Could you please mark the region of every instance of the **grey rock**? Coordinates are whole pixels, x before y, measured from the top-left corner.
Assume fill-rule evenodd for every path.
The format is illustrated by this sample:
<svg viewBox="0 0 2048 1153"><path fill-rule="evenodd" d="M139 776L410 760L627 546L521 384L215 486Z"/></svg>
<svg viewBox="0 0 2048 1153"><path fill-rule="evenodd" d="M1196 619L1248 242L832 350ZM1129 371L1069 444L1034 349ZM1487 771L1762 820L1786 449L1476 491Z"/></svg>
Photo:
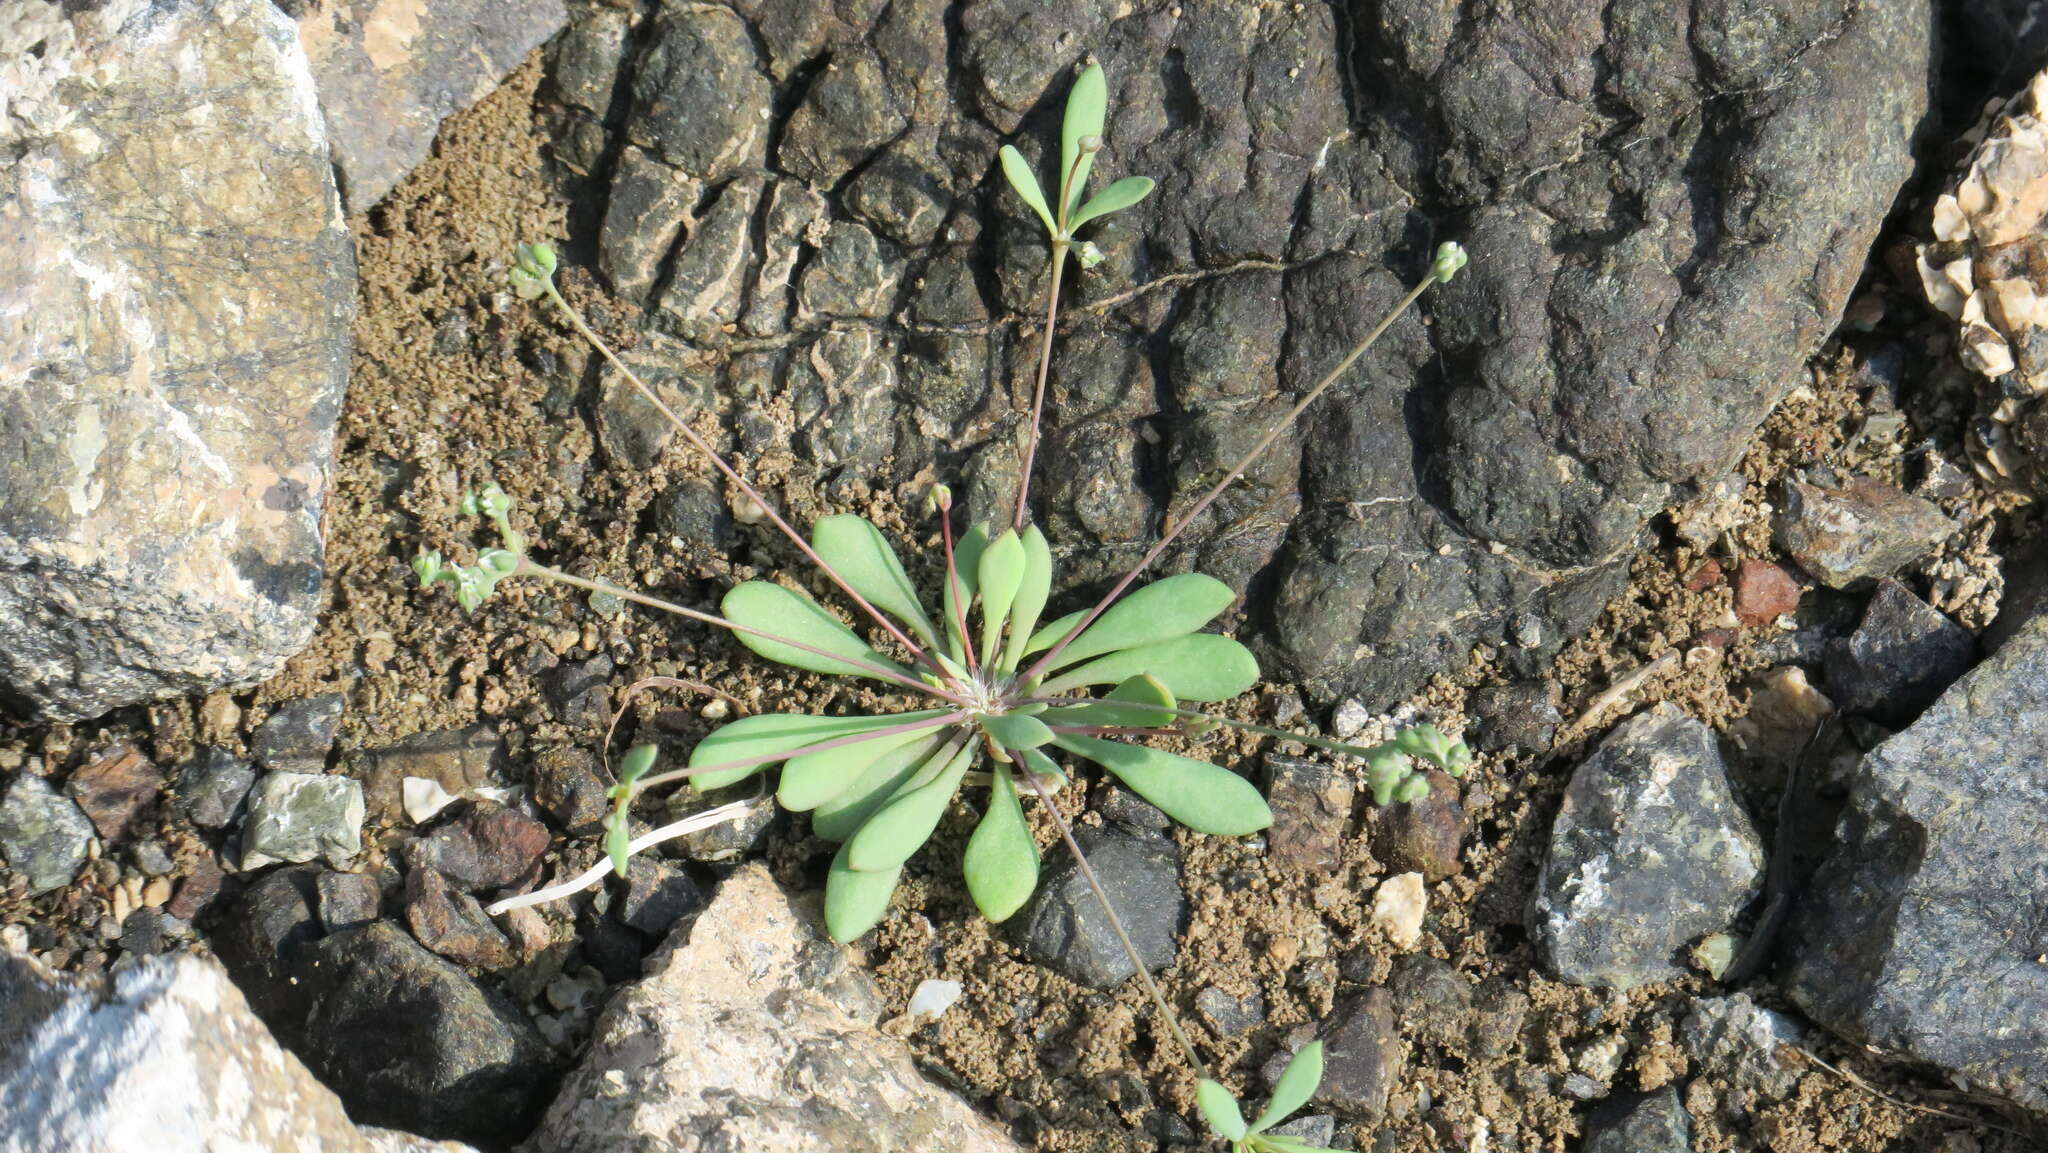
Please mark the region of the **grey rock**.
<svg viewBox="0 0 2048 1153"><path fill-rule="evenodd" d="M289 1017L294 991L292 976L302 948L324 935L319 912L319 880L326 871L316 865L278 869L262 877L235 898L230 915L223 920L213 939L214 948L258 1013L275 1026Z"/></svg>
<svg viewBox="0 0 2048 1153"><path fill-rule="evenodd" d="M428 155L442 119L486 97L527 55L565 25L568 13L560 0L313 0L298 13L299 35L312 69L343 194L351 212L364 212Z"/></svg>
<svg viewBox="0 0 2048 1153"><path fill-rule="evenodd" d="M742 309L748 269L753 256L752 226L765 185L765 177L750 172L727 182L695 222L675 254L666 284L658 299L662 322L671 333L686 340L707 342L722 339L723 330L738 319Z"/></svg>
<svg viewBox="0 0 2048 1153"><path fill-rule="evenodd" d="M769 187L761 232L761 261L755 275L750 304L742 323L749 336L768 336L786 331L790 312L790 291L797 266L810 247L817 245L828 225L828 206L823 195L797 180L777 180Z"/></svg>
<svg viewBox="0 0 2048 1153"><path fill-rule="evenodd" d="M395 924L380 922L331 935L309 946L297 971L297 1000L303 1014L287 1037L310 1068L341 1095L356 1119L438 1137L455 1137L496 1145L524 1137L543 1104L556 1074L548 1048L526 1016L500 994L473 983L458 967L424 949Z"/></svg>
<svg viewBox="0 0 2048 1153"><path fill-rule="evenodd" d="M1211 1027L1226 1036L1242 1033L1262 1023L1265 1015L1265 1003L1263 997L1255 990L1241 997L1234 996L1215 986L1207 986L1195 995L1196 1008Z"/></svg>
<svg viewBox="0 0 2048 1153"><path fill-rule="evenodd" d="M1316 1148L1332 1148L1336 1138L1338 1121L1336 1117L1328 1114L1309 1113L1301 1115L1283 1123L1273 1126L1268 1132L1281 1136L1292 1136Z"/></svg>
<svg viewBox="0 0 2048 1153"><path fill-rule="evenodd" d="M1580 1101L1591 1101L1601 1099L1608 1095L1608 1086L1600 1081L1581 1073L1574 1072L1566 1075L1562 1080L1559 1087L1561 1093L1569 1098Z"/></svg>
<svg viewBox="0 0 2048 1153"><path fill-rule="evenodd" d="M946 174L921 142L907 138L888 147L852 179L843 197L848 211L882 235L899 244L915 248L934 240L953 201Z"/></svg>
<svg viewBox="0 0 2048 1153"><path fill-rule="evenodd" d="M760 864L745 866L721 884L711 906L649 959L646 978L618 993L597 1022L586 1058L570 1075L531 1140L531 1147L571 1153L676 1147L777 1150L781 1153L835 1153L855 1149L1005 1153L1018 1149L1001 1127L919 1073L906 1045L872 1026L882 1007L874 982L825 933L813 899L792 900ZM790 1070L803 1070L805 1092L789 1091Z"/></svg>
<svg viewBox="0 0 2048 1153"><path fill-rule="evenodd" d="M1805 1031L1797 1022L1783 1014L1759 1006L1744 992L1729 997L1699 999L1681 1023L1678 1040L1696 1070L1708 1072L1737 1094L1747 1095L1744 1105L1749 1108L1755 1099L1784 1100L1793 1094L1805 1067L1780 1057L1780 1046L1803 1044Z"/></svg>
<svg viewBox="0 0 2048 1153"><path fill-rule="evenodd" d="M598 258L600 270L618 293L634 303L643 303L656 285L662 265L686 230L695 223L693 213L703 192L702 185L643 150L628 145L618 159L599 240Z"/></svg>
<svg viewBox="0 0 2048 1153"><path fill-rule="evenodd" d="M535 752L532 767L532 785L534 801L564 831L573 836L585 836L597 830L610 809L609 782L601 775L597 755L590 749L580 745L546 747Z"/></svg>
<svg viewBox="0 0 2048 1153"><path fill-rule="evenodd" d="M121 922L117 944L124 953L139 957L151 956L163 952L169 946L170 926L176 921L158 909L146 907L134 910Z"/></svg>
<svg viewBox="0 0 2048 1153"><path fill-rule="evenodd" d="M0 851L9 869L27 880L31 896L67 886L86 859L95 830L86 816L72 800L62 795L41 778L19 771L7 788L5 800L0 802Z"/></svg>
<svg viewBox="0 0 2048 1153"><path fill-rule="evenodd" d="M1266 836L1270 854L1279 861L1305 871L1330 872L1341 866L1343 845L1356 793L1351 774L1323 763L1270 754L1263 759L1267 777L1267 796L1274 820Z"/></svg>
<svg viewBox="0 0 2048 1153"><path fill-rule="evenodd" d="M207 829L225 829L240 817L244 803L256 779L256 772L252 766L224 749L208 746L202 748L181 768L175 784L174 808L194 824Z"/></svg>
<svg viewBox="0 0 2048 1153"><path fill-rule="evenodd" d="M1362 1119L1375 1119L1381 1114L1406 1062L1407 1050L1396 1029L1392 996L1387 990L1375 988L1341 1001L1324 1027L1324 1077L1312 1100Z"/></svg>
<svg viewBox="0 0 2048 1153"><path fill-rule="evenodd" d="M274 1039L217 963L190 955L147 960L103 983L81 982L59 976L24 956L0 953L0 1000L10 1011L0 1026L0 1153L48 1153L53 1150L122 1149L259 1149L274 1153L476 1153L470 1146L355 1126L337 1097Z"/></svg>
<svg viewBox="0 0 2048 1153"><path fill-rule="evenodd" d="M1586 986L1628 988L1682 974L1678 950L1706 934L1728 927L1761 889L1764 855L1761 839L1732 792L1713 732L1666 702L1616 728L1575 771L1552 829L1530 913L1531 935L1546 966L1564 980Z"/></svg>
<svg viewBox="0 0 2048 1153"><path fill-rule="evenodd" d="M1177 938L1188 911L1179 886L1179 855L1172 843L1109 828L1077 830L1076 838L1148 969L1154 972L1173 962ZM1118 942L1095 897L1070 859L1048 866L1034 896L1013 922L1025 955L1081 985L1109 989L1135 974L1135 967Z"/></svg>
<svg viewBox="0 0 2048 1153"><path fill-rule="evenodd" d="M381 891L375 878L366 874L334 872L322 870L313 878L319 923L324 932L331 933L377 920L381 909Z"/></svg>
<svg viewBox="0 0 2048 1153"><path fill-rule="evenodd" d="M1448 963L1418 952L1397 959L1388 988L1394 999L1396 1014L1406 1035L1441 1047L1460 1044L1470 1029L1483 1023L1474 1020L1474 992L1471 981Z"/></svg>
<svg viewBox="0 0 2048 1153"><path fill-rule="evenodd" d="M902 133L907 121L886 81L880 59L873 51L856 46L834 57L813 83L788 121L776 155L781 168L821 188L832 188L861 161Z"/></svg>
<svg viewBox="0 0 2048 1153"><path fill-rule="evenodd" d="M598 415L600 441L608 455L618 464L634 469L650 469L678 436L672 421L625 378L607 365L601 380ZM697 411L716 403L712 391L716 379L700 369L699 358L689 355L672 341L659 337L624 355L623 359L666 406L678 413Z"/></svg>
<svg viewBox="0 0 2048 1153"><path fill-rule="evenodd" d="M1674 1086L1646 1096L1613 1102L1595 1111L1587 1121L1585 1138L1581 1145L1582 1153L1692 1153L1690 1118Z"/></svg>
<svg viewBox="0 0 2048 1153"><path fill-rule="evenodd" d="M864 226L838 221L832 225L813 261L804 272L798 286L798 318L811 323L821 317L879 317L887 312L900 272L901 262Z"/></svg>
<svg viewBox="0 0 2048 1153"><path fill-rule="evenodd" d="M1834 588L1844 588L1871 578L1888 576L1926 555L1956 530L1955 524L1936 505L1875 480L1858 477L1835 489L1795 482L1787 486L1776 534L1781 547L1813 577Z"/></svg>
<svg viewBox="0 0 2048 1153"><path fill-rule="evenodd" d="M1529 680L1503 685L1493 685L1474 690L1466 705L1476 721L1467 737L1475 748L1484 751L1518 750L1540 754L1550 751L1558 727L1563 723L1556 684L1546 680Z"/></svg>
<svg viewBox="0 0 2048 1153"><path fill-rule="evenodd" d="M2048 687L2048 617L2036 617L1904 730L1865 755L1853 778L1834 853L1815 876L1792 922L1787 990L1810 1017L1839 1034L1935 1065L1960 1079L2048 1113L2048 968L2036 960L2048 950L2048 877L2048 780L2037 770L2048 742L2048 717L2038 705Z"/></svg>
<svg viewBox="0 0 2048 1153"><path fill-rule="evenodd" d="M800 432L798 442L812 459L835 468L873 469L881 466L892 452L896 439L892 431L896 380L895 345L870 329L834 328L815 341L804 356L791 364L789 375L791 402Z"/></svg>
<svg viewBox="0 0 2048 1153"><path fill-rule="evenodd" d="M138 841L129 848L130 857L138 870L149 877L168 876L177 871L177 862L163 841L154 839Z"/></svg>
<svg viewBox="0 0 2048 1153"><path fill-rule="evenodd" d="M687 873L642 854L632 859L614 906L615 915L624 924L650 936L663 936L686 916L704 908L705 895Z"/></svg>
<svg viewBox="0 0 2048 1153"><path fill-rule="evenodd" d="M1971 666L1977 647L1968 632L1896 581L1883 578L1865 610L1862 621L1850 637L1832 639L1824 651L1828 693L1844 710L1863 713L1895 728L1906 726Z"/></svg>
<svg viewBox="0 0 2048 1153"><path fill-rule="evenodd" d="M1105 819L1141 835L1157 835L1166 833L1172 826L1172 820L1161 810L1113 780L1105 779L1098 785L1091 803L1092 810Z"/></svg>
<svg viewBox="0 0 2048 1153"><path fill-rule="evenodd" d="M655 152L689 178L711 185L734 173L762 164L770 126L767 113L771 90L761 72L746 23L729 9L713 5L667 2L655 18L652 39L633 76L634 105L625 130L632 143Z"/></svg>
<svg viewBox="0 0 2048 1153"><path fill-rule="evenodd" d="M738 538L730 508L718 487L708 480L699 477L677 476L655 500L652 507L653 528L660 535L680 542L699 553L722 557L730 553Z"/></svg>
<svg viewBox="0 0 2048 1153"><path fill-rule="evenodd" d="M362 784L346 777L295 773L272 772L261 777L250 793L248 816L243 829L240 867L245 873L276 862L302 863L322 858L338 866L362 850L360 833L366 815Z"/></svg>
<svg viewBox="0 0 2048 1153"><path fill-rule="evenodd" d="M16 706L49 718L84 719L121 705L261 681L312 637L324 567L320 525L333 458L332 435L347 377L355 287L353 242L339 211L325 130L293 24L267 0L170 0L152 5L25 6L0 35L0 59L33 62L11 76L0 150L11 158L0 179L0 293L13 317L0 385L0 611L0 684ZM166 117L203 114L216 131L165 133Z"/></svg>
<svg viewBox="0 0 2048 1153"><path fill-rule="evenodd" d="M318 772L323 769L334 742L345 701L341 693L328 693L280 703L259 727L251 743L256 762L265 769L301 772Z"/></svg>
<svg viewBox="0 0 2048 1153"><path fill-rule="evenodd" d="M450 794L459 797L471 794L475 788L505 785L504 746L495 728L487 723L463 729L423 732L388 746L360 751L344 758L344 772L361 783L368 811L381 823L396 824L403 819L403 782L408 776L433 781Z"/></svg>
<svg viewBox="0 0 2048 1153"><path fill-rule="evenodd" d="M442 875L430 868L415 868L407 875L405 921L421 944L441 956L467 967L493 969L509 966L515 960L511 943L490 921L475 898L452 887Z"/></svg>

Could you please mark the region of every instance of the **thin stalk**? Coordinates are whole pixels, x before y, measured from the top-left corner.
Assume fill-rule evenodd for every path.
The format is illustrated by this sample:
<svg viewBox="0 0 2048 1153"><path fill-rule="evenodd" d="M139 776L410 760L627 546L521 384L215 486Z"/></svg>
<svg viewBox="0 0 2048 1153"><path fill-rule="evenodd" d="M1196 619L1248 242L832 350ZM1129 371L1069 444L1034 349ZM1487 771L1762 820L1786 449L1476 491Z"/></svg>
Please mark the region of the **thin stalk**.
<svg viewBox="0 0 2048 1153"><path fill-rule="evenodd" d="M716 615L599 581L578 577L522 557L513 574L533 576L592 591L602 592L636 603L736 632L748 634L848 665L874 677L962 706L972 704L967 698L888 668L827 651Z"/></svg>
<svg viewBox="0 0 2048 1153"><path fill-rule="evenodd" d="M1198 1078L1208 1079L1209 1073L1133 943L1091 866L1075 840L1070 826L1061 813L1044 781L1034 774L1025 774L1041 800L1043 809L1058 831L1078 870L1101 907L1118 941L1132 962L1147 994Z"/></svg>
<svg viewBox="0 0 2048 1153"><path fill-rule="evenodd" d="M1031 478L1034 468L1053 346L1059 295L1069 244L1063 240L1055 240L1052 245L1052 265L1047 309L1036 380L1033 405L1024 453L1012 528L1021 532L1025 520ZM1064 206L1061 213L1064 228Z"/></svg>
<svg viewBox="0 0 2048 1153"><path fill-rule="evenodd" d="M965 710L937 717L929 717L804 746L795 750L755 755L717 763L671 770L641 778L635 785L636 792L653 786L712 772L758 766L792 759L796 756L849 746L881 738L929 729L941 728L964 721L969 715Z"/></svg>
<svg viewBox="0 0 2048 1153"><path fill-rule="evenodd" d="M696 450L761 509L764 515L829 579L883 629L943 680L951 682L951 676L920 646L856 591L791 527L770 502L737 472L715 449L637 376L583 320L578 312L565 301L550 278L544 290L575 329L654 406L662 413Z"/></svg>
<svg viewBox="0 0 2048 1153"><path fill-rule="evenodd" d="M1296 741L1322 749L1368 759L1387 752L1399 752L1398 747L1392 742L1374 746L1363 746L1215 715L1210 713L1148 702L1144 708L1172 713L1183 718L1204 720L1236 729L1281 739ZM1145 729L1129 728L1112 730L1109 726L1049 726L1056 732L1115 732L1133 735L1168 735L1185 731L1161 727ZM1093 698L1054 697L1026 697L1023 703L1042 704L1058 707Z"/></svg>
<svg viewBox="0 0 2048 1153"><path fill-rule="evenodd" d="M750 799L725 804L681 819L653 830L629 842L628 853L634 854L684 835L739 819L752 804ZM603 876L615 870L609 860L603 860L571 879L549 887L496 902L484 908L487 915L496 916L514 909L547 903L570 896L600 881Z"/></svg>
<svg viewBox="0 0 2048 1153"><path fill-rule="evenodd" d="M964 589L958 576L949 506L941 508L940 513L948 590L952 599L957 620L948 622L949 627L955 627L969 672L974 673L978 671L974 647L968 628Z"/></svg>
<svg viewBox="0 0 2048 1153"><path fill-rule="evenodd" d="M1160 540L1154 544L1097 605L1019 678L1025 682L1040 674L1065 648L1126 591L1134 580L1261 455L1328 387L1347 371L1438 278L1432 274L1407 293L1376 327L1314 385L1229 471L1178 522L1169 522Z"/></svg>

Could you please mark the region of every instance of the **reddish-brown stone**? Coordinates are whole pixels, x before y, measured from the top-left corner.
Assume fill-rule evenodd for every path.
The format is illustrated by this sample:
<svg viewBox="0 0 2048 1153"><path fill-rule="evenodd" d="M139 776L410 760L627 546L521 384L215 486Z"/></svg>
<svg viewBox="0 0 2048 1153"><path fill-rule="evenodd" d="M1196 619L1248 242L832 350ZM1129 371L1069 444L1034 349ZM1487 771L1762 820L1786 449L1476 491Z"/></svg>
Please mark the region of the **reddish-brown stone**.
<svg viewBox="0 0 2048 1153"><path fill-rule="evenodd" d="M1782 567L1765 561L1750 559L1742 562L1735 579L1734 611L1739 622L1747 628L1767 624L1798 606L1802 591L1796 579Z"/></svg>

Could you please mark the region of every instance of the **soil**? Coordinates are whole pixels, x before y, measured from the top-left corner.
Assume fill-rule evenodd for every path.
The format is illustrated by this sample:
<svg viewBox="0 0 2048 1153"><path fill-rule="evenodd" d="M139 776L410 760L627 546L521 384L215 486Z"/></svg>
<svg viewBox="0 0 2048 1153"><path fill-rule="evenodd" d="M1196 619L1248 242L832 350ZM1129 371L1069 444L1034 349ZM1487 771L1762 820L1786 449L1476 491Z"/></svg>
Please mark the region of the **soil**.
<svg viewBox="0 0 2048 1153"><path fill-rule="evenodd" d="M743 527L732 555L715 555L647 532L649 504L680 475L709 473L674 447L645 471L613 464L591 414L604 385L590 357L541 307L520 302L503 286L514 243L563 234L567 209L551 192L530 64L496 94L444 126L436 154L378 207L357 221L362 306L328 524L330 599L317 640L280 676L252 691L133 710L93 726L0 729L0 765L28 763L54 777L116 740L138 741L160 765L176 764L197 741L239 744L277 701L338 689L349 695L338 751L379 747L414 733L495 721L516 761L546 747L597 744L600 733L559 720L542 692L549 669L602 654L617 663L616 684L659 674L710 683L747 710L832 711L863 704L866 692L765 665L713 630L605 604L566 587L516 581L473 616L418 588L405 562L422 544L464 559L482 538L453 510L463 487L495 479L517 499L516 523L551 564L689 604L711 604L727 581L790 568L793 559L764 526ZM1723 991L1704 975L1619 995L1546 979L1520 926L1549 821L1575 756L1628 711L1670 699L1722 730L1739 730L1786 637L1804 625L1735 628L1727 581L1695 580L1705 563L1774 558L1768 511L1775 484L1791 470L1830 467L1914 483L1925 473L1925 445L1959 463L1966 402L1952 397L1911 300L1882 286L1884 336L1851 331L1814 361L1810 383L1777 411L1744 461L1724 530L1702 547L1668 525L1635 563L1632 588L1555 666L1568 722L1550 755L1485 756L1459 787L1474 828L1458 875L1430 887L1421 952L1450 965L1479 991L1486 1044L1417 1016L1399 1022L1409 1053L1383 1120L1339 1135L1377 1153L1571 1149L1590 1109L1559 1087L1587 1047L1625 1044L1616 1092L1680 1084L1690 1071L1674 1038L1692 996ZM1193 1111L1192 1076L1131 982L1108 994L1078 987L1034 965L974 912L957 877L967 815L958 809L911 868L895 912L864 948L895 1013L927 977L962 981L964 1000L909 1039L933 1076L962 1088L1048 1152L1159 1149ZM1360 811L1349 828L1340 869L1302 875L1245 842L1178 834L1192 916L1176 961L1159 979L1221 1077L1255 1097L1265 1091L1259 1068L1347 992L1385 980L1402 952L1371 919L1371 895L1385 874ZM1688 1093L1698 1150L2011 1152L2039 1147L1986 1104L1957 1098L1930 1075L1819 1039L1792 1101L1750 1113L1720 1082L1694 1080ZM1991 542L2013 532L2016 502L1970 483L1949 504L1970 519L1964 543L1925 565L1914 585L1972 628L1990 620L2000 589ZM101 861L73 889L32 901L0 895L0 923L29 924L76 969L100 965L120 869ZM862 511L903 536L912 492L820 489L797 461L748 464L799 524L824 511ZM1407 711L1457 730L1466 692L1498 677L1484 652L1445 676ZM681 747L709 729L696 700L645 694L636 722ZM1233 1037L1209 1029L1193 1000L1209 987L1264 998L1265 1022ZM817 885L828 853L795 822L768 849L786 881ZM1866 353L1887 341L1906 347L1910 387L1878 403ZM564 289L601 331L626 339L590 277L570 267ZM1206 755L1249 767L1275 742L1216 737ZM734 414L724 402L701 416L704 434L725 441ZM1100 821L1078 788L1061 797L1076 823ZM1785 1007L1766 979L1747 988L1764 1003ZM1809 596L1801 620L1831 610L1828 596ZM209 850L188 839L173 844L186 862ZM1786 754L1765 741L1750 750L1760 763ZM561 846L569 859L592 859L588 842ZM1059 851L1040 813L1040 843Z"/></svg>

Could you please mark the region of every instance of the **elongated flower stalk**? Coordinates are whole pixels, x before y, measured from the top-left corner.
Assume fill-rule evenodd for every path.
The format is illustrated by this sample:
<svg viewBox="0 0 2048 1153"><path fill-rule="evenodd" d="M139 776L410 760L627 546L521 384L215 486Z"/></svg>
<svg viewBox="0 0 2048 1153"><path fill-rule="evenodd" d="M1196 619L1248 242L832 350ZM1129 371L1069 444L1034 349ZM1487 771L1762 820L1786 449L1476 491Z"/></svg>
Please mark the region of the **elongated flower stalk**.
<svg viewBox="0 0 2048 1153"><path fill-rule="evenodd" d="M863 935L884 916L908 858L929 839L965 784L987 782L988 798L962 858L966 887L984 916L1000 922L1021 909L1037 887L1040 854L1021 802L1034 795L1094 891L1175 1043L1198 1078L1203 1117L1241 1153L1304 1153L1309 1147L1266 1130L1307 1099L1321 1073L1318 1045L1301 1052L1260 1120L1249 1124L1207 1068L1138 955L1052 800L1067 774L1054 755L1095 764L1184 826L1207 835L1242 836L1269 826L1273 817L1258 789L1231 769L1148 745L1149 737L1195 737L1221 724L1361 758L1376 803L1416 800L1429 790L1416 759L1462 776L1471 754L1429 725L1408 729L1384 745L1358 746L1250 724L1186 707L1235 699L1260 679L1254 656L1234 639L1204 630L1235 601L1235 592L1215 578L1184 572L1134 587L1140 575L1434 283L1448 282L1466 260L1455 243L1441 246L1425 278L1188 510L1094 606L1043 621L1055 583L1052 548L1029 516L1029 492L1041 431L1062 280L1070 252L1087 269L1101 258L1077 231L1146 197L1153 182L1129 177L1086 197L1088 175L1102 151L1107 82L1093 65L1078 76L1066 107L1054 204L1015 147L1001 148L1002 173L1045 226L1050 253L1045 322L1024 439L1017 499L1000 533L978 525L957 532L950 490L935 487L929 509L939 518L944 570L934 609L928 609L891 544L873 524L855 515L824 516L801 536L762 493L626 365L556 289L556 255L543 243L519 247L510 279L521 299L545 300L822 574L881 639L875 645L807 595L766 580L748 580L728 590L713 613L538 564L511 522L511 499L493 484L465 498L464 510L491 522L500 543L463 566L424 550L413 564L424 586L447 583L464 609L475 611L506 578L534 578L597 591L725 630L761 657L815 673L866 678L904 694L904 707L867 717L766 713L725 723L696 745L684 763L655 771L656 746L638 745L621 759L605 834L607 863L549 889L495 905L493 911L566 896L625 868L631 855L740 812L730 805L633 837L628 812L644 789L677 781L715 790L777 766L777 798L786 809L809 813L813 833L839 846L827 876L826 927L842 942Z"/></svg>

